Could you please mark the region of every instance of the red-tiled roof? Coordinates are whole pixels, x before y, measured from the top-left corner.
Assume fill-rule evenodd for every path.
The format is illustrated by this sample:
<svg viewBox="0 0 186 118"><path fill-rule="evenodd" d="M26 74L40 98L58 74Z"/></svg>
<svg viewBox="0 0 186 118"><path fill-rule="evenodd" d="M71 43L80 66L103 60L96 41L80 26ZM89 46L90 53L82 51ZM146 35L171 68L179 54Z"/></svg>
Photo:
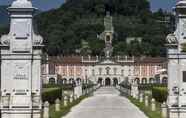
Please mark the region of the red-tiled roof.
<svg viewBox="0 0 186 118"><path fill-rule="evenodd" d="M49 57L49 63L62 64L82 64L81 61L81 57L79 56L65 56L63 57L60 56L56 57Z"/></svg>
<svg viewBox="0 0 186 118"><path fill-rule="evenodd" d="M60 64L70 64L75 65L73 64L85 65L89 65L96 64L96 62L88 62L84 63L80 61L82 61L81 58L82 60L81 56L56 56L58 57L51 56L53 57L49 57L48 61L49 63ZM167 59L163 57L135 57L134 59L134 63L166 63L167 61ZM133 62L118 62L121 64L133 64ZM90 58L96 60L95 56ZM83 58L86 60L88 60L88 58ZM115 59L111 59L113 60L117 60L117 58Z"/></svg>

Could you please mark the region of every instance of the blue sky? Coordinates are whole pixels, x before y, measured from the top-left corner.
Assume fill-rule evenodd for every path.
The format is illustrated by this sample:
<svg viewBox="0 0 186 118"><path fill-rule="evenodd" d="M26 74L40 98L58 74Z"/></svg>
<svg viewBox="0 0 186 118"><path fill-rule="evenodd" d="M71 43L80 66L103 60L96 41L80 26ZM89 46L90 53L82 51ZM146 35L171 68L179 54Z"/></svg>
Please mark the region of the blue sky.
<svg viewBox="0 0 186 118"><path fill-rule="evenodd" d="M59 7L63 2L63 0L32 0L34 6L42 10L50 10L48 9ZM155 11L160 8L162 8L162 9L171 11L171 8L175 5L175 1L177 0L150 0L151 2L151 8L154 12ZM5 5L9 4L14 0L0 0L0 5Z"/></svg>

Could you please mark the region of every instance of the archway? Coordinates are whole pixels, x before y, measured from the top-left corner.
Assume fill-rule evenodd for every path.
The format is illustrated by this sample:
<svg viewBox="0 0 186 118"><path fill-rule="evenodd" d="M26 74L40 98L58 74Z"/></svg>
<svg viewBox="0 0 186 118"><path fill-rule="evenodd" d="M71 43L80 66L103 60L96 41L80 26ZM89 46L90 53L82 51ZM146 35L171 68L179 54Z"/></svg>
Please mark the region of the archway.
<svg viewBox="0 0 186 118"><path fill-rule="evenodd" d="M150 78L149 81L150 84L154 84L154 78Z"/></svg>
<svg viewBox="0 0 186 118"><path fill-rule="evenodd" d="M119 79L115 78L113 80L113 86L117 86L118 84L118 80Z"/></svg>
<svg viewBox="0 0 186 118"><path fill-rule="evenodd" d="M167 77L163 77L162 80L162 84L166 84L168 80L168 78Z"/></svg>
<svg viewBox="0 0 186 118"><path fill-rule="evenodd" d="M140 84L140 79L139 78L135 78L135 82L138 84Z"/></svg>
<svg viewBox="0 0 186 118"><path fill-rule="evenodd" d="M67 84L67 79L65 78L63 78L63 84Z"/></svg>
<svg viewBox="0 0 186 118"><path fill-rule="evenodd" d="M142 78L142 84L147 84L147 78Z"/></svg>
<svg viewBox="0 0 186 118"><path fill-rule="evenodd" d="M102 78L98 78L98 82L97 83L101 85L102 85L103 79Z"/></svg>
<svg viewBox="0 0 186 118"><path fill-rule="evenodd" d="M81 81L81 78L77 78L76 80L76 84L80 85Z"/></svg>
<svg viewBox="0 0 186 118"><path fill-rule="evenodd" d="M69 80L69 84L73 84L74 80L75 79L71 78Z"/></svg>
<svg viewBox="0 0 186 118"><path fill-rule="evenodd" d="M49 78L49 84L55 84L55 78Z"/></svg>
<svg viewBox="0 0 186 118"><path fill-rule="evenodd" d="M62 85L63 84L63 80L61 79L57 79L57 83L58 85Z"/></svg>
<svg viewBox="0 0 186 118"><path fill-rule="evenodd" d="M160 78L156 78L156 83L159 84L160 84Z"/></svg>
<svg viewBox="0 0 186 118"><path fill-rule="evenodd" d="M111 81L110 78L106 78L105 81L105 86L110 86L111 85Z"/></svg>

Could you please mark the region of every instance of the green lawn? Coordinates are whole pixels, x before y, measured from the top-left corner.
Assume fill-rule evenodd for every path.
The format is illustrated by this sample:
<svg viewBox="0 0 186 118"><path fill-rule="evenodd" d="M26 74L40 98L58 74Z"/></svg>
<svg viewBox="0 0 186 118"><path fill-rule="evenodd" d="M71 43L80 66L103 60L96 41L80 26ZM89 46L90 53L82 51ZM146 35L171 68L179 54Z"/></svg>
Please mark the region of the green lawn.
<svg viewBox="0 0 186 118"><path fill-rule="evenodd" d="M129 100L134 104L142 111L150 118L162 118L161 115L161 110L160 103L156 103L156 111L151 111L151 106L147 107L146 107L144 102L142 103L138 102L140 101L131 97L128 97Z"/></svg>
<svg viewBox="0 0 186 118"><path fill-rule="evenodd" d="M84 99L88 97L89 96L83 96L81 97L72 103L69 103L68 106L64 107L63 104L63 102L61 102L61 110L58 112L55 111L55 105L54 104L50 106L50 118L60 118L64 116L69 112L70 112L71 108L78 104Z"/></svg>

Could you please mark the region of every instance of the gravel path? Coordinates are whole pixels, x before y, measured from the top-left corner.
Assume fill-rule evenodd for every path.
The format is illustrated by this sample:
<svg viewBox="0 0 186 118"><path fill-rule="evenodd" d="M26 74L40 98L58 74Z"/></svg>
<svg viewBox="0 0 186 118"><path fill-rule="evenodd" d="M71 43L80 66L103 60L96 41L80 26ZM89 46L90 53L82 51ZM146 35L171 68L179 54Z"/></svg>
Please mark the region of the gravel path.
<svg viewBox="0 0 186 118"><path fill-rule="evenodd" d="M143 112L142 112L127 99L127 98L119 96L119 91L112 87L102 87L93 94L95 95L84 100L78 105L73 108L72 108L71 112L64 117L65 118L149 118L145 116Z"/></svg>

